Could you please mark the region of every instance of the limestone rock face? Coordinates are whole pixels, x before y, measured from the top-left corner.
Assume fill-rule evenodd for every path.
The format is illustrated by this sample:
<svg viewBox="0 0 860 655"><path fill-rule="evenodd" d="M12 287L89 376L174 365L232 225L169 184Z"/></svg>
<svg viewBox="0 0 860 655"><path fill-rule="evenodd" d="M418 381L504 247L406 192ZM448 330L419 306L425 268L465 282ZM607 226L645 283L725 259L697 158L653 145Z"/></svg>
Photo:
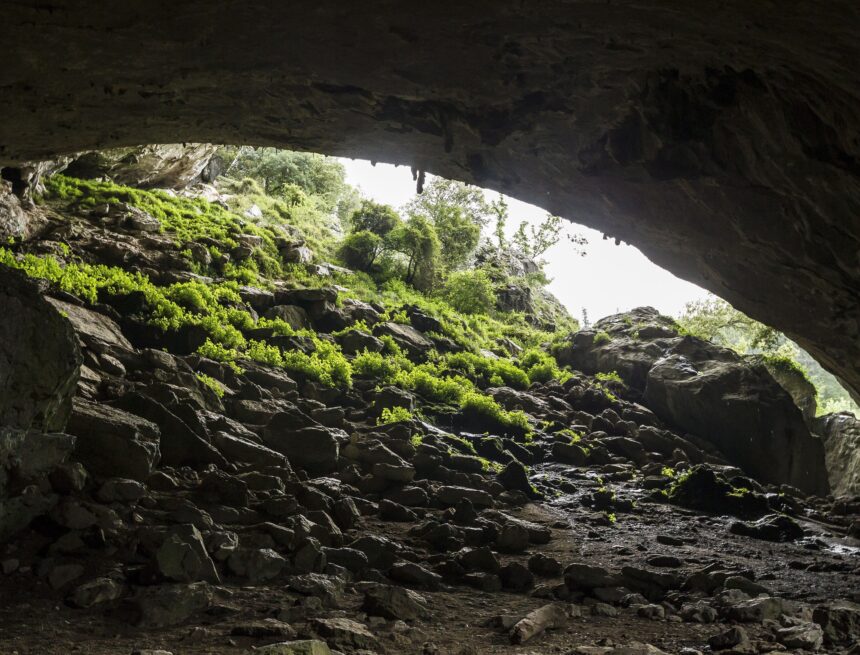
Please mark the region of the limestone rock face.
<svg viewBox="0 0 860 655"><path fill-rule="evenodd" d="M823 442L810 433L791 397L762 366L750 364L733 352L697 338L679 336L673 320L646 306L601 319L591 329L576 333L558 355L559 361L591 374L617 372L635 394L641 394L642 403L667 423L712 442L731 462L764 481L791 484L810 493L826 493L828 489Z"/></svg>
<svg viewBox="0 0 860 655"><path fill-rule="evenodd" d="M0 76L0 167L99 148L184 141L284 146L402 164L499 190L637 245L653 261L721 295L746 314L783 330L860 395L860 265L860 174L855 164L860 154L859 80L845 63L860 59L860 26L854 1L835 0L811 13L803 3L779 8L738 0L689 4L620 0L610 5L549 0L536 8L514 1L464 3L441 10L431 3L403 10L386 2L336 3L301 10L285 3L260 12L248 3L234 3L213 14L203 0L192 0L186 12L165 13L155 0L132 0L117 6L89 0L48 12L28 2L6 6L0 37L17 58ZM203 36L223 49L200 47ZM128 65L128 52L136 52L134 67Z"/></svg>
<svg viewBox="0 0 860 655"><path fill-rule="evenodd" d="M0 266L0 340L0 425L17 428L47 431L59 431L63 429L70 412L72 396L78 380L82 356L70 322L39 295L36 285L14 272Z"/></svg>
<svg viewBox="0 0 860 655"><path fill-rule="evenodd" d="M847 411L818 417L815 421L815 430L821 437L823 441L828 472L833 495L860 495L860 421Z"/></svg>
<svg viewBox="0 0 860 655"><path fill-rule="evenodd" d="M157 426L149 421L108 405L76 400L68 425L69 432L78 438L74 457L90 471L102 477L124 477L139 481L146 480L160 457L159 442L160 432Z"/></svg>
<svg viewBox="0 0 860 655"><path fill-rule="evenodd" d="M113 149L83 153L69 163L65 171L70 175L83 178L106 177L120 184L145 188L154 187L181 189L198 180L215 151L216 146L208 144L158 144L137 147Z"/></svg>
<svg viewBox="0 0 860 655"><path fill-rule="evenodd" d="M664 419L712 442L734 463L759 479L776 484L788 483L810 493L826 494L829 488L822 441L810 434L799 411L788 394L766 374L744 364L740 356L690 336L677 341L649 371L644 397L646 406Z"/></svg>
<svg viewBox="0 0 860 655"><path fill-rule="evenodd" d="M19 197L13 193L13 186L10 182L0 179L0 239L4 242L10 238L21 238L27 236L29 221L28 215L22 206Z"/></svg>

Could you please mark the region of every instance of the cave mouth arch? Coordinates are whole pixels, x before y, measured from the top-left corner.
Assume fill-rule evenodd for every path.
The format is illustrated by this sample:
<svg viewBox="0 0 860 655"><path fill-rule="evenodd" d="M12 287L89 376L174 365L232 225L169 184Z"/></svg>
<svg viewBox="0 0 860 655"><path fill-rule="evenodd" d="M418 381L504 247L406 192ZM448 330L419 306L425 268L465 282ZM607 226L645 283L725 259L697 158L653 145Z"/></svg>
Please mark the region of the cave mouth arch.
<svg viewBox="0 0 860 655"><path fill-rule="evenodd" d="M260 7L233 1L213 12L197 1L166 12L158 0L134 0L110 11L86 0L71 7L11 6L0 34L20 64L2 72L0 165L13 165L89 149L183 140L271 145L400 164L495 190L581 222L639 247L653 262L721 296L752 317L780 329L814 355L860 398L860 218L858 86L847 62L859 59L860 8L842 0L811 12L800 6L774 11L740 2L644 5L551 2L527 13L520 2L474 3L440 12L434 7L401 8L381 0L358 10L349 6Z"/></svg>

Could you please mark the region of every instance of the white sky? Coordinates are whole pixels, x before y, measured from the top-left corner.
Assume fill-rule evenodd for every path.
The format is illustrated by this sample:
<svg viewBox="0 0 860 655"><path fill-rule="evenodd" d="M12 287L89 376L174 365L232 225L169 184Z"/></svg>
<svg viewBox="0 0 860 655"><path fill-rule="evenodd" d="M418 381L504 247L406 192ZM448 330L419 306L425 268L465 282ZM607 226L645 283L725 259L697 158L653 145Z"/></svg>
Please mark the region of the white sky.
<svg viewBox="0 0 860 655"><path fill-rule="evenodd" d="M588 240L585 257L576 255L571 244L565 238L545 254L547 275L553 280L548 288L568 309L574 317L581 319L583 306L592 322L606 315L650 304L664 314L677 315L682 311L685 303L707 297L705 290L681 279L652 263L637 248L627 245L614 245L614 240L604 240L601 233L577 224L571 224L570 231L585 236ZM346 169L348 182L360 188L364 195L376 201L399 208L415 195L415 185L408 167L385 164L371 165L369 161L340 159ZM508 197L509 212L508 231L513 232L523 219L535 225L545 218L545 210ZM485 194L490 201L500 194L486 189Z"/></svg>

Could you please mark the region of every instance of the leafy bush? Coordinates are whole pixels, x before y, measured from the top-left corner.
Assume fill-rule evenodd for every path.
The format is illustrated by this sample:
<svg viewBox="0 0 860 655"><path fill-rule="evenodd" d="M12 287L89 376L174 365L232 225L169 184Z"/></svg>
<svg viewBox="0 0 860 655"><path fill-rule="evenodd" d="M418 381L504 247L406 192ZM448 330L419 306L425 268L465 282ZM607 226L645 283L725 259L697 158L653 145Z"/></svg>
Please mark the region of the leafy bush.
<svg viewBox="0 0 860 655"><path fill-rule="evenodd" d="M222 398L225 394L225 390L219 382L210 376L202 373L197 373L196 376L198 380L212 391L217 397Z"/></svg>
<svg viewBox="0 0 860 655"><path fill-rule="evenodd" d="M377 420L377 424L380 425L413 420L413 413L406 408L398 406L398 407L389 408L387 407L383 409L380 416Z"/></svg>
<svg viewBox="0 0 860 655"><path fill-rule="evenodd" d="M555 358L546 351L536 348L530 348L523 352L519 359L520 367L525 370L531 382L548 382L549 380L556 379L563 382L570 377L570 373L559 368Z"/></svg>
<svg viewBox="0 0 860 655"><path fill-rule="evenodd" d="M346 266L364 271L368 271L372 269L382 251L383 243L382 237L370 231L364 230L349 234L343 240L338 250L338 255Z"/></svg>
<svg viewBox="0 0 860 655"><path fill-rule="evenodd" d="M445 286L444 295L449 304L457 311L468 314L487 314L495 305L496 297L492 282L484 270L477 269L455 272L450 275Z"/></svg>
<svg viewBox="0 0 860 655"><path fill-rule="evenodd" d="M494 421L501 425L527 432L530 428L527 415L520 410L506 411L491 397L475 392L469 392L463 395L460 405L461 409L471 413Z"/></svg>
<svg viewBox="0 0 860 655"><path fill-rule="evenodd" d="M482 386L490 385L497 386L505 385L518 389L526 389L529 384L529 379L526 373L509 359L501 358L495 359L468 352L449 353L441 358L440 365L454 371L459 371L475 381Z"/></svg>
<svg viewBox="0 0 860 655"><path fill-rule="evenodd" d="M611 336L605 331L599 331L594 335L593 340L593 345L599 345L611 342Z"/></svg>

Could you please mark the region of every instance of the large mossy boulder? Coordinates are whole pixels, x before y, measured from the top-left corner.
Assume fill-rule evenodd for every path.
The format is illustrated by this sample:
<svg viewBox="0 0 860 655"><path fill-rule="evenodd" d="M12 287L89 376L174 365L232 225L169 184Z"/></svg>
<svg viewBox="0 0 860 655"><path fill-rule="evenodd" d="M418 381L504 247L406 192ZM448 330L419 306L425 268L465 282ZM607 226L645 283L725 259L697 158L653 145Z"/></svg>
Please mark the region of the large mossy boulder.
<svg viewBox="0 0 860 655"><path fill-rule="evenodd" d="M73 328L67 319L43 298L37 285L16 272L0 266L0 348L0 425L12 428L33 429L45 432L63 431L70 412L72 399L78 380L82 356Z"/></svg>
<svg viewBox="0 0 860 655"><path fill-rule="evenodd" d="M574 334L557 354L558 361L591 374L616 372L648 408L673 427L705 439L717 447L728 460L764 482L792 485L809 493L826 494L829 488L822 441L810 433L802 414L789 394L762 365L748 362L732 351L694 337L681 335L675 322L649 306L601 319L590 329Z"/></svg>
<svg viewBox="0 0 860 655"><path fill-rule="evenodd" d="M860 421L850 412L840 412L822 416L815 419L814 430L822 439L825 452L825 457L832 493L838 496L860 495Z"/></svg>
<svg viewBox="0 0 860 655"><path fill-rule="evenodd" d="M727 459L758 479L775 484L787 483L809 493L827 494L829 487L822 440L810 433L799 410L788 393L765 371L749 365L733 352L697 338L683 337L674 342L663 357L649 370L643 403L663 419L714 444Z"/></svg>

